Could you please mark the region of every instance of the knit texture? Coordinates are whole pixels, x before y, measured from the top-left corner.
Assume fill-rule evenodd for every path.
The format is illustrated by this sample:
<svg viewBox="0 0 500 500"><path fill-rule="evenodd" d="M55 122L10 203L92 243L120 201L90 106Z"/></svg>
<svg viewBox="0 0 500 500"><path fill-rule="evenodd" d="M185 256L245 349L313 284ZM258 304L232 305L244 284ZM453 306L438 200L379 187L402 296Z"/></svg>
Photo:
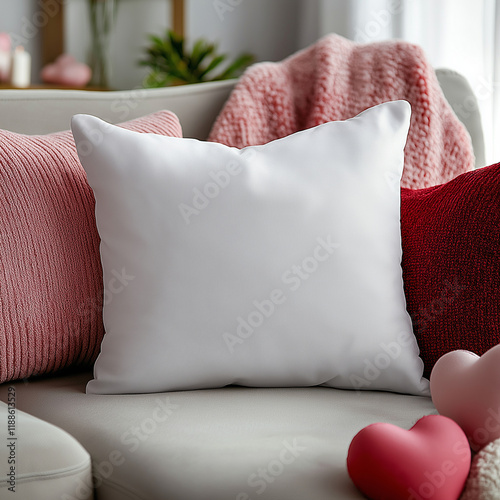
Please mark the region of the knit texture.
<svg viewBox="0 0 500 500"><path fill-rule="evenodd" d="M402 264L404 284L408 311L413 321L414 331L425 367L424 374L428 376L436 361L444 354L452 350L465 349L481 355L500 342L500 163L463 174L445 184L421 190L402 189L401 214L402 247L403 251Z"/></svg>
<svg viewBox="0 0 500 500"><path fill-rule="evenodd" d="M334 34L326 36L311 46L278 63L259 63L249 68L241 78L210 132L209 140L237 147L261 144L328 121L347 119L374 105L391 100L403 99L409 101L412 107L412 118L405 154L405 166L402 181L402 187L421 188L445 182L459 174L474 169L474 157L470 137L447 102L441 90L434 71L420 47L401 41L388 41L364 45L353 42Z"/></svg>
<svg viewBox="0 0 500 500"><path fill-rule="evenodd" d="M70 131L41 136L28 136L0 130L0 382L54 372L72 366L86 366L93 362L97 356L104 331L102 319L103 287L98 234L95 223L93 194L86 180L86 175L78 159L72 135ZM122 124L129 130L181 137L181 128L176 116L167 110Z"/></svg>
<svg viewBox="0 0 500 500"><path fill-rule="evenodd" d="M497 439L486 446L477 453L472 462L470 473L460 500L498 500L500 493L500 439Z"/></svg>

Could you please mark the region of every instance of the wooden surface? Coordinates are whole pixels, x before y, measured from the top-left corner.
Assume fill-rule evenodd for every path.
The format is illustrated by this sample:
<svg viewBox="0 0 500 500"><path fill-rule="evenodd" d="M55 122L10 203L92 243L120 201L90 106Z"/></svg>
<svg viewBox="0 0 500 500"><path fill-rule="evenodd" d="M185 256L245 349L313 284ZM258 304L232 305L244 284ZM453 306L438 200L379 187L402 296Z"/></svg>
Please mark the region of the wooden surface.
<svg viewBox="0 0 500 500"><path fill-rule="evenodd" d="M175 33L181 36L184 36L185 26L185 11L184 0L171 0L172 4L172 14L173 24L172 28Z"/></svg>
<svg viewBox="0 0 500 500"><path fill-rule="evenodd" d="M91 86L87 87L77 87L67 86L52 84L33 84L28 87L18 88L20 87L14 87L7 83L0 83L0 90L6 90L17 89L15 90L24 89L48 89L71 90L76 90L99 91L108 91L112 89L107 88L95 87Z"/></svg>
<svg viewBox="0 0 500 500"><path fill-rule="evenodd" d="M64 53L64 7L63 0L41 0L39 3L43 12L47 14L47 22L41 31L42 53L42 66L52 62L61 54ZM59 7L54 7L56 5Z"/></svg>

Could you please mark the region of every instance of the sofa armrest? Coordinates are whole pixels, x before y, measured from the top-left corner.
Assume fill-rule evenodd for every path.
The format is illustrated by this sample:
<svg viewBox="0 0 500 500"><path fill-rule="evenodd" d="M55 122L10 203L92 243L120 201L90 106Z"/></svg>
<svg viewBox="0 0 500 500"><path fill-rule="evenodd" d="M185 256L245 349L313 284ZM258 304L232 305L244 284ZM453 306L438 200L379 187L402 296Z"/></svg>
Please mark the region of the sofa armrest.
<svg viewBox="0 0 500 500"><path fill-rule="evenodd" d="M69 499L90 500L94 498L93 491L91 461L90 456L77 440L65 431L38 418L16 409L14 387L9 387L7 393L7 403L0 401L0 498L10 498L9 493L17 500L40 500Z"/></svg>
<svg viewBox="0 0 500 500"><path fill-rule="evenodd" d="M470 135L474 151L476 167L480 167L485 166L486 162L485 155L485 148L481 118L478 101L476 96L467 79L456 71L444 68L440 68L435 71L442 90L445 97L459 119L466 127Z"/></svg>

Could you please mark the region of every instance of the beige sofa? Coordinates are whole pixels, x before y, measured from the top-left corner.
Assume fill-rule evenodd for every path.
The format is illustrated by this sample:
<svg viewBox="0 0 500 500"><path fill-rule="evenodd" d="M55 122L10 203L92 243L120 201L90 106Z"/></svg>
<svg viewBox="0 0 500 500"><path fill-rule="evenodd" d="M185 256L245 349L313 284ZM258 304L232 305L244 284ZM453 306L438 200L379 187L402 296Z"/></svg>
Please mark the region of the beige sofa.
<svg viewBox="0 0 500 500"><path fill-rule="evenodd" d="M348 477L345 462L350 440L362 427L374 422L388 422L408 428L421 416L436 412L430 398L379 392L338 390L324 387L263 389L241 387L155 394L106 396L85 394L85 386L92 373L83 373L11 382L0 385L0 497L21 499L102 500L239 500L262 499L347 500L363 498ZM161 109L170 109L179 116L185 136L203 139L234 85L233 81L155 90L135 90L124 92L93 92L34 90L0 91L0 128L30 134L38 134L68 129L71 116L77 113L94 114L114 124ZM459 74L438 69L438 77L446 96L471 133L478 167L484 165L484 151L479 113L471 88ZM10 472L9 459L15 459L15 474ZM13 485L16 493L8 494Z"/></svg>

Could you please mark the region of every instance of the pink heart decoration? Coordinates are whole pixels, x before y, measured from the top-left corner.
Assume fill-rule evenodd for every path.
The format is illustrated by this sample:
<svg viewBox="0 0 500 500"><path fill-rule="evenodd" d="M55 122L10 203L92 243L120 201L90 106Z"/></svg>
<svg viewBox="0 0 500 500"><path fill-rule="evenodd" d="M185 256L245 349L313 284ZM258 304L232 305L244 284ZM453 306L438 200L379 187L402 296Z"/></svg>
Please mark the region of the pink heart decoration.
<svg viewBox="0 0 500 500"><path fill-rule="evenodd" d="M500 438L500 344L489 350L480 357L469 351L460 350L450 352L439 358L432 370L430 380L430 387L433 403L440 414L450 417L461 426L468 438L472 449L477 451L492 441Z"/></svg>
<svg viewBox="0 0 500 500"><path fill-rule="evenodd" d="M41 72L41 77L44 82L49 83L67 86L78 87L83 87L90 81L92 74L91 69L86 65L77 61L70 54L63 54L57 58L54 63L46 65Z"/></svg>
<svg viewBox="0 0 500 500"><path fill-rule="evenodd" d="M355 484L366 496L372 500L458 500L464 486L470 469L471 453L465 434L453 420L440 415L429 415L418 420L409 431L388 423L376 423L363 428L353 439L348 450L347 466L350 477Z"/></svg>

